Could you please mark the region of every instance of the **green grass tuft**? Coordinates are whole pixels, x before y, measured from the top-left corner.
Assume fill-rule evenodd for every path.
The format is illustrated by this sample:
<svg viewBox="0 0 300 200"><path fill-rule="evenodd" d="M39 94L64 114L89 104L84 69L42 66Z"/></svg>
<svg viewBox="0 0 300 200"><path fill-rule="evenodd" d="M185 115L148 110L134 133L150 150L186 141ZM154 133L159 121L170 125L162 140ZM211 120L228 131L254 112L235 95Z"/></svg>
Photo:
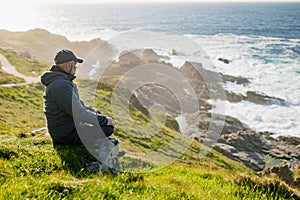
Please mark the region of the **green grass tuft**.
<svg viewBox="0 0 300 200"><path fill-rule="evenodd" d="M24 85L20 86L6 87L0 87L0 128L0 139L8 138L13 137L30 132L35 129L40 128L45 126L45 118L43 112L43 91L44 87L39 82L34 84Z"/></svg>
<svg viewBox="0 0 300 200"><path fill-rule="evenodd" d="M5 84L9 84L22 83L26 81L23 78L17 77L13 75L7 73L2 69L2 65L0 61L0 85Z"/></svg>
<svg viewBox="0 0 300 200"><path fill-rule="evenodd" d="M1 54L6 57L6 58L10 63L11 65L15 66L16 70L22 74L26 75L27 76L40 76L42 73L43 72L49 69L49 66L45 64L40 63L39 61L33 58L29 58L21 55L18 55L14 52L9 50L5 50L0 48L0 54Z"/></svg>

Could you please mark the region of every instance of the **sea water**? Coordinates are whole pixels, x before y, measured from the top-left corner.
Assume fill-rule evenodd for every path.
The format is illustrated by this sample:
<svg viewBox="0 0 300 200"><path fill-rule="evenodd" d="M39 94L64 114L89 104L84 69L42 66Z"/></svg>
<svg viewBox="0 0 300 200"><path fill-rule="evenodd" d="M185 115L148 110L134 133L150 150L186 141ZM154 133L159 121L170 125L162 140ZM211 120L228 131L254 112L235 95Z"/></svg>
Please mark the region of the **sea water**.
<svg viewBox="0 0 300 200"><path fill-rule="evenodd" d="M222 86L226 89L236 93L244 94L248 91L255 91L287 101L287 106L273 105L260 105L245 101L237 103L221 102L217 100L209 101L216 106L212 111L223 113L222 109L218 109L219 105L226 105L226 114L236 117L249 127L256 130L273 132L277 135L290 135L300 137L300 21L300 3L188 3L171 4L155 3L150 4L93 4L33 6L27 9L21 9L6 13L4 8L0 15L0 28L15 31L26 30L36 28L43 28L55 33L63 35L72 41L79 40L89 40L96 38L109 39L124 31L139 28L152 27L165 29L192 39L201 46L204 51L208 54L214 65L208 69L225 74L248 78L251 83L247 85L238 85L234 83L227 83ZM171 61L179 69L184 55L180 57L173 56ZM229 60L229 64L218 61L217 58L224 58ZM170 51L168 56L172 56Z"/></svg>

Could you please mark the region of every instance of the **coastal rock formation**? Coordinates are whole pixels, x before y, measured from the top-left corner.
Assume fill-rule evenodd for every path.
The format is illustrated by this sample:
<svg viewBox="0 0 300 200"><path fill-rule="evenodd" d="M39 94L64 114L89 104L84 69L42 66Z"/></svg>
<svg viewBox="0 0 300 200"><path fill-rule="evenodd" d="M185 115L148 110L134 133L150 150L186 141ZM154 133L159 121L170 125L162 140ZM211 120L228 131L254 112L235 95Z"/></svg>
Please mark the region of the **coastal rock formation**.
<svg viewBox="0 0 300 200"><path fill-rule="evenodd" d="M217 114L212 118L212 113L205 111L201 111L197 114L199 121L198 127L193 125L189 126L188 136L192 137L198 141L209 146L230 158L244 164L245 165L258 172L266 173L265 171L276 174L288 183L295 185L298 179L292 180L293 171L300 165L300 138L294 137L282 136L274 138L272 133L268 132L257 132L250 129L234 117L224 116ZM212 128L209 126L214 126L213 130L219 130L219 133L209 131ZM190 123L188 114L185 118L187 123Z"/></svg>
<svg viewBox="0 0 300 200"><path fill-rule="evenodd" d="M263 175L268 175L275 174L282 180L289 184L294 186L299 187L299 177L296 179L294 173L296 169L300 164L300 151L299 138L291 137L281 137L275 138L271 137L271 133L265 132L262 133L249 130L244 131L239 131L235 133L221 134L221 136L217 143L213 145L213 148L223 154L232 159L242 163L247 166Z"/></svg>
<svg viewBox="0 0 300 200"><path fill-rule="evenodd" d="M229 64L230 61L228 59L222 58L218 58L218 61L220 61L226 64Z"/></svg>
<svg viewBox="0 0 300 200"><path fill-rule="evenodd" d="M53 63L53 58L56 53L57 52L62 49L72 49L78 56L83 58L94 48L98 45L104 41L99 39L95 39L87 42L84 41L80 42L73 42L69 41L66 37L59 35L53 34L46 30L37 28L32 30L21 32L12 32L4 30L0 30L0 47L7 49L7 48L14 49L18 52L23 53L21 52L26 52L26 56L30 55L38 58L49 64Z"/></svg>
<svg viewBox="0 0 300 200"><path fill-rule="evenodd" d="M222 75L222 78L224 82L228 82L237 83L235 84L246 86L251 83L247 78L241 77L239 76L237 77L229 75Z"/></svg>
<svg viewBox="0 0 300 200"><path fill-rule="evenodd" d="M224 95L229 102L250 101L257 104L287 106L288 103L279 98L269 96L248 90L245 95L232 93L224 90L222 84L229 82L245 85L251 84L247 78L225 75L207 70L199 63L186 62L182 67L177 70L187 79L193 88L199 100L199 113L188 113L184 116L187 126L185 133L190 137L194 138L200 142L211 145L215 149L227 156L242 163L256 171L261 171L267 167L269 168L268 159L273 162L270 166L277 166L283 163L288 163L289 169L293 169L299 162L299 155L293 151L298 146L293 144L294 139L289 140L280 138L274 139L271 133L259 133L251 130L237 119L233 117L210 113L211 106L207 101L213 96L217 99L222 99ZM148 109L153 105L161 104L165 107L167 113L174 117L181 113L180 106L176 97L166 88L155 85L148 84L137 89L135 95L140 101L142 105ZM151 63L160 63L162 56L157 55L154 51L149 49L123 53L119 58L118 62L113 62L109 69L106 73L107 77L114 75L120 76L136 66ZM220 130L219 135L210 136L210 130ZM171 82L176 80L171 77L167 77ZM162 63L163 64L172 67L171 63ZM157 74L157 79L162 78L166 78ZM189 93L182 93L182 95L188 97ZM198 119L198 124L191 119ZM185 87L180 89L185 92ZM189 98L184 99L189 103Z"/></svg>
<svg viewBox="0 0 300 200"><path fill-rule="evenodd" d="M239 131L235 133L226 134L222 135L220 140L215 144L213 148L232 159L241 162L247 166L251 168L256 171L262 171L265 167L265 161L264 157L265 151L270 150L270 146L266 145L261 136L256 133L257 132L251 131Z"/></svg>
<svg viewBox="0 0 300 200"><path fill-rule="evenodd" d="M123 75L127 72L136 67L150 63L161 64L179 72L186 79L193 89L197 97L198 105L193 105L192 96L185 87L177 88L184 103L198 107L200 111L187 113L184 117L187 124L187 129L186 134L200 142L206 144L227 156L248 166L256 171L260 171L270 167L270 173L275 173L290 183L291 171L295 169L300 163L300 138L284 137L273 138L271 133L266 132L262 133L251 130L237 119L233 117L210 113L212 106L208 102L213 96L215 100L226 100L230 102L249 101L257 104L266 105L271 105L288 106L288 102L276 97L272 97L252 91L248 91L244 94L239 94L227 91L223 87L225 83L229 82L245 86L252 83L247 79L242 77L236 77L210 71L206 69L201 63L185 62L181 68L176 68L162 60L166 60L165 56L158 55L151 49L138 49L138 50L127 52L122 52L117 60L112 61L104 73L101 80L105 82L114 83ZM53 34L41 29L36 29L26 32L21 32L13 33L8 31L0 30L0 46L8 48L19 49L19 52L26 52L25 56L36 56L52 63L53 55L62 48L73 49L79 57L84 57L93 49L98 45L103 43L99 38L88 42L70 42L65 37ZM150 84L146 84L138 88L130 99L131 103L135 104L145 115L149 115L150 108L154 105L163 105L168 115L175 117L181 114L181 108L176 95L166 88L160 85ZM173 76L162 76L157 72L153 72L158 80L166 79L172 83L179 82ZM168 119L167 125L178 130L180 129L179 125L173 120ZM210 136L211 130L218 130L217 135ZM105 43L109 51L114 49L107 43ZM171 56L176 56L177 52L173 51ZM222 59L223 62L228 63L230 61ZM196 123L191 119L197 119ZM106 55L100 54L109 57L109 53ZM100 70L95 67L95 71ZM141 81L136 78L136 82ZM144 77L149 74L143 74Z"/></svg>
<svg viewBox="0 0 300 200"><path fill-rule="evenodd" d="M276 137L278 138L273 138L271 133L267 132L263 134L267 145L268 145L272 148L271 149L267 151L268 155L269 155L274 158L277 159L284 161L284 163L286 163L290 169L295 169L300 162L300 138L294 137L282 136Z"/></svg>
<svg viewBox="0 0 300 200"><path fill-rule="evenodd" d="M293 175L293 171L291 171L287 164L285 165L279 166L275 166L264 170L261 174L265 175L276 174L280 179L285 181L286 182L291 185L296 185L294 186L300 187L296 180L294 180Z"/></svg>
<svg viewBox="0 0 300 200"><path fill-rule="evenodd" d="M263 105L271 105L288 106L289 104L289 103L282 99L274 97L271 97L267 95L260 93L252 91L247 91L245 95L243 94L237 94L232 92L226 91L226 100L227 100L234 103L239 102L244 100L245 101L254 102L252 103Z"/></svg>
<svg viewBox="0 0 300 200"><path fill-rule="evenodd" d="M177 51L174 49L172 49L172 55L178 55Z"/></svg>

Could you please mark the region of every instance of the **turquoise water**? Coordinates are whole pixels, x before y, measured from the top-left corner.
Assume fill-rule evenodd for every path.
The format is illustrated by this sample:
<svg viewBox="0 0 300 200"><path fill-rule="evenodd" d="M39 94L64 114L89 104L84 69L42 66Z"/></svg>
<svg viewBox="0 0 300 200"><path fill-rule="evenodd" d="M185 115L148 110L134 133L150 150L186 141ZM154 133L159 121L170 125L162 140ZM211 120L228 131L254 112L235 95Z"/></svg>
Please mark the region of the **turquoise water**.
<svg viewBox="0 0 300 200"><path fill-rule="evenodd" d="M300 3L222 3L164 4L153 4L106 4L84 5L76 5L72 6L58 5L39 8L40 13L43 17L38 18L38 23L42 26L57 30L62 28L71 30L76 28L78 32L94 32L103 29L110 29L120 31L144 27L150 27L163 28L184 34L203 35L225 34L248 35L253 35L270 37L289 38L300 39Z"/></svg>

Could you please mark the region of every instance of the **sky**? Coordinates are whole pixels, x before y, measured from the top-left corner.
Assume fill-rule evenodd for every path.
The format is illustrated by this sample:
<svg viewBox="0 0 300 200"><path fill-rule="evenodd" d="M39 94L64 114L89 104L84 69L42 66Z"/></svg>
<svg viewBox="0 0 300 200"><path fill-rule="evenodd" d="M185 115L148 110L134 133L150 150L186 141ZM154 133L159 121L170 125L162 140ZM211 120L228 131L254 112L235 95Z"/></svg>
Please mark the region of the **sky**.
<svg viewBox="0 0 300 200"><path fill-rule="evenodd" d="M172 3L177 2L175 3L183 2L181 3L188 2L300 2L300 0L45 0L41 1L39 0L25 0L27 1L21 0L10 0L9 2L12 4L18 3L19 4L41 4L60 3L66 4L79 3L137 3L135 2L141 3L158 2L165 3L163 2Z"/></svg>

